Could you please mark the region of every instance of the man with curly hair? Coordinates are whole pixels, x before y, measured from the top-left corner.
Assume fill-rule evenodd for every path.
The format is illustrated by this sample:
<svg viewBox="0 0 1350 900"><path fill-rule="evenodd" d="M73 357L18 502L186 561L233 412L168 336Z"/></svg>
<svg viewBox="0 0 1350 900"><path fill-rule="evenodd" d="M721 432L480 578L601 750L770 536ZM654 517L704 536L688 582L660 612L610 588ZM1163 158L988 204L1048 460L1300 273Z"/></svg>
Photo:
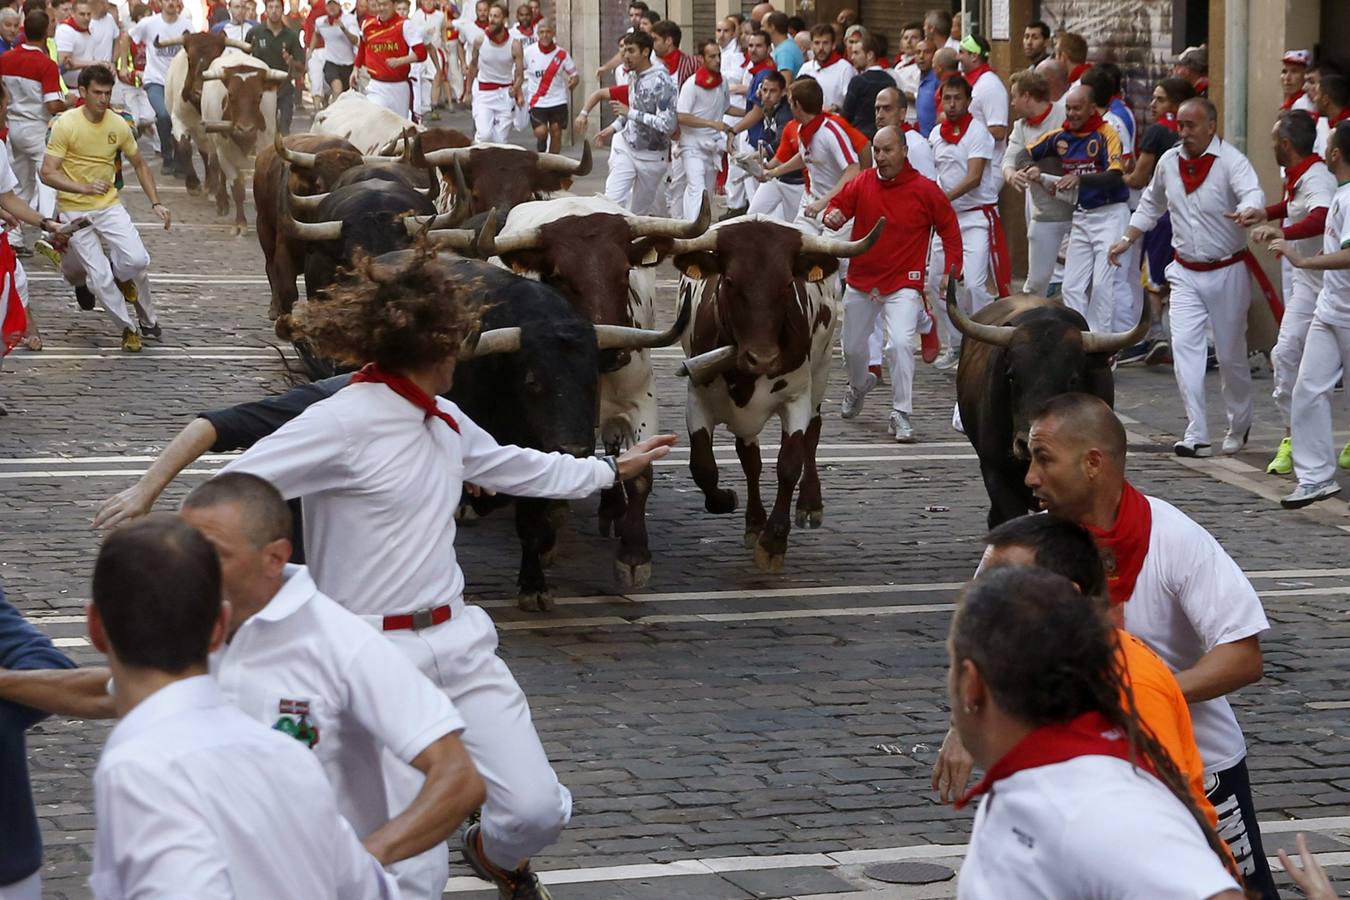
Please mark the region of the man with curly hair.
<svg viewBox="0 0 1350 900"><path fill-rule="evenodd" d="M532 722L526 697L497 653L494 623L482 609L464 604L464 578L454 555L455 514L464 481L516 496L579 498L633 476L670 451L674 435L651 437L617 458L585 459L500 444L441 395L451 388L459 348L478 325L477 283L452 276L432 255L418 250L394 262L358 261L352 279L331 289L327 302L299 304L290 325L295 336L310 339L323 354L364 366L348 386L318 403L249 450L224 470L249 472L271 481L287 498L302 497L308 560L319 588L378 628L448 695L467 723L462 739L488 787L481 822L466 831L464 852L474 871L497 885L501 898L548 898L529 865L528 858L555 841L571 815L571 794L557 781ZM417 883L444 885L449 863L443 846L404 864L413 867ZM391 802L402 802L416 786L390 782Z"/></svg>

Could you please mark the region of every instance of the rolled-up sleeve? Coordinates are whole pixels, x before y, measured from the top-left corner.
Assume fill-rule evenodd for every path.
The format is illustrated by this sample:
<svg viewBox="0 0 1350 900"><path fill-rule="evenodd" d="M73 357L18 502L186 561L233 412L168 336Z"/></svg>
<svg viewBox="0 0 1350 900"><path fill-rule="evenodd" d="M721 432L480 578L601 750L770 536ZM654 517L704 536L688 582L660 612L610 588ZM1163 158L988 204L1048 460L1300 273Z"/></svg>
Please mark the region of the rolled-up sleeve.
<svg viewBox="0 0 1350 900"><path fill-rule="evenodd" d="M558 453L549 453L513 445L501 445L488 433L453 406L452 414L460 427L465 482L516 496L579 499L614 483L614 473L609 464L600 459L575 457Z"/></svg>

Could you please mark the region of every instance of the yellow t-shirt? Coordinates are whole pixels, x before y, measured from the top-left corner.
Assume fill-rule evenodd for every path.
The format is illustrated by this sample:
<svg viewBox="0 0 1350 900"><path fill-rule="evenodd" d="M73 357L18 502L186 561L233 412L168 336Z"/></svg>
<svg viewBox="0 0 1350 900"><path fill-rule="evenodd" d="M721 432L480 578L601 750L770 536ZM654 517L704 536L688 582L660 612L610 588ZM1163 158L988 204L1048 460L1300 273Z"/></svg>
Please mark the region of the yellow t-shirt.
<svg viewBox="0 0 1350 900"><path fill-rule="evenodd" d="M90 122L81 108L74 108L59 115L51 126L47 154L64 159L61 168L62 173L73 180L85 183L103 180L112 185L115 175L115 159L118 152L130 155L138 152L135 137L131 129L122 117L111 111L106 112L99 123ZM117 202L118 192L114 186L105 193L98 196L58 192L58 205L62 211L77 212L104 209Z"/></svg>

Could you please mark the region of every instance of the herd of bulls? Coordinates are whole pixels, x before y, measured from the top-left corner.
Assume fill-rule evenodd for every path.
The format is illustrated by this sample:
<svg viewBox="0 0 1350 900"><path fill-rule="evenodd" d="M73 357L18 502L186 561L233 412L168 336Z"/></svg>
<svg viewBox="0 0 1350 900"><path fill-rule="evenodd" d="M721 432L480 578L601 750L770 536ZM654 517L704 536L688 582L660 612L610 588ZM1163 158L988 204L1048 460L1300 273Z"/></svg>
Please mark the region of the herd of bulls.
<svg viewBox="0 0 1350 900"><path fill-rule="evenodd" d="M759 568L781 571L793 518L798 526L822 524L823 502L815 451L822 427L820 412L840 319L838 262L872 248L885 224L856 241L811 237L778 220L753 215L711 225L707 201L693 221L635 215L604 198L561 194L592 167L588 145L579 160L508 145L474 143L453 129L420 130L352 92L322 111L311 133L279 137L265 102L272 73L240 78L241 65L220 36L186 36L175 106L197 104L197 125L181 134L197 141L225 213L224 186L241 168L221 150L226 140L244 155L255 153L253 191L277 334L285 339L300 275L311 298L332 284L359 254L394 264L422 240L436 246L445 279L475 283L486 301L482 335L462 356L450 398L502 442L585 456L599 443L611 452L660 432L650 349L680 343L688 358L679 373L688 377L686 412L693 475L710 513L729 514L739 506L735 492L719 487L711 437L718 424L728 426L746 478L745 538ZM1079 315L1042 298L1013 297L966 318L948 297L953 320L967 337L958 374L958 406L980 463L991 502L991 525L1034 505L1021 482L1026 469L1025 415L1038 401L1065 390L1087 390L1112 401L1111 354L1137 339L1146 322L1129 334L1093 334ZM619 537L614 572L622 588L644 587L653 573L644 514L653 479L650 469L601 496L599 531ZM548 501L521 499L514 506L522 552L519 581L521 608L539 610L553 605L544 572L555 545L558 517ZM776 495L767 513L760 496L760 433L775 414L782 424ZM656 267L667 258L680 273L676 320L664 329L656 325ZM296 346L311 376L331 375L332 365L302 343ZM475 513L485 513L508 498L465 498ZM235 187L237 223L242 225L242 187Z"/></svg>

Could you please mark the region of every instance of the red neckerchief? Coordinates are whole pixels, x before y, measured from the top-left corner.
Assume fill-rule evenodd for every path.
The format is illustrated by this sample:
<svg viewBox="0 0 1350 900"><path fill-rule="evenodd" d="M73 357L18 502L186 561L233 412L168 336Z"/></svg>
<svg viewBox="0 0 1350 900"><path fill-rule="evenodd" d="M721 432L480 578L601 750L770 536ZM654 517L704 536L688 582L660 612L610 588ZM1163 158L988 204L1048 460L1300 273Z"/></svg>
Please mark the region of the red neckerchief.
<svg viewBox="0 0 1350 900"><path fill-rule="evenodd" d="M908 184L918 175L917 170L906 160L901 169L892 179L883 179L878 172L877 177L877 182L881 189L890 189Z"/></svg>
<svg viewBox="0 0 1350 900"><path fill-rule="evenodd" d="M986 73L993 70L987 63L982 62L972 70L964 74L965 80L973 86L977 83L981 76Z"/></svg>
<svg viewBox="0 0 1350 900"><path fill-rule="evenodd" d="M489 25L489 20L475 19L474 22L476 26L482 30L486 31Z"/></svg>
<svg viewBox="0 0 1350 900"><path fill-rule="evenodd" d="M681 52L678 48L674 48L670 53L663 57L659 57L664 64L669 74L673 76L677 74L679 67L681 56Z"/></svg>
<svg viewBox="0 0 1350 900"><path fill-rule="evenodd" d="M1202 77L1195 82L1193 86L1198 94L1205 95L1207 92L1209 84L1209 79L1206 77Z"/></svg>
<svg viewBox="0 0 1350 900"><path fill-rule="evenodd" d="M433 417L441 419L455 432L459 434L459 427L453 418L437 406L434 399L428 395L410 379L404 376L390 374L374 363L369 363L353 376L350 383L359 383L366 382L383 384L396 394L425 412L424 421Z"/></svg>
<svg viewBox="0 0 1350 900"><path fill-rule="evenodd" d="M1131 749L1126 735L1099 712L1087 712L1065 723L1042 726L1025 737L989 768L984 777L956 801L955 808L961 809L973 799L991 790L997 782L1022 771L1060 763L1085 756L1105 756L1131 761ZM1140 766L1151 773L1153 768L1140 760Z"/></svg>
<svg viewBox="0 0 1350 900"><path fill-rule="evenodd" d="M752 65L748 56L742 66L748 68L749 74L753 77L764 71L776 71L776 64L770 57L758 63Z"/></svg>
<svg viewBox="0 0 1350 900"><path fill-rule="evenodd" d="M1160 124L1174 134L1178 133L1179 128L1175 113L1168 112L1162 115L1158 120L1158 124Z"/></svg>
<svg viewBox="0 0 1350 900"><path fill-rule="evenodd" d="M1040 126L1054 109L1054 103L1048 105L1042 113L1036 116L1026 116L1027 125L1034 127Z"/></svg>
<svg viewBox="0 0 1350 900"><path fill-rule="evenodd" d="M526 37L533 37L533 24L523 27L518 24L517 27L517 31L522 35Z"/></svg>
<svg viewBox="0 0 1350 900"><path fill-rule="evenodd" d="M1085 62L1074 67L1069 74L1068 81L1071 84L1080 80L1082 75L1092 67L1090 63Z"/></svg>
<svg viewBox="0 0 1350 900"><path fill-rule="evenodd" d="M1300 88L1297 92L1287 97L1281 105L1280 110L1290 110L1296 102L1304 96L1304 91Z"/></svg>
<svg viewBox="0 0 1350 900"><path fill-rule="evenodd" d="M530 26L532 29L544 20L545 16L540 12L532 21Z"/></svg>
<svg viewBox="0 0 1350 900"><path fill-rule="evenodd" d="M65 24L73 28L77 31L83 33L88 33L88 27L81 27L72 16L72 17L66 19L63 24Z"/></svg>
<svg viewBox="0 0 1350 900"><path fill-rule="evenodd" d="M1187 194L1193 193L1204 182L1217 158L1216 154L1206 153L1196 159L1189 159L1178 153L1178 159L1180 175Z"/></svg>
<svg viewBox="0 0 1350 900"><path fill-rule="evenodd" d="M1063 130L1079 137L1085 136L1101 128L1105 123L1103 118L1100 112L1095 111L1089 119L1085 121L1080 129L1076 130L1072 128L1067 118L1062 125Z"/></svg>
<svg viewBox="0 0 1350 900"><path fill-rule="evenodd" d="M842 61L843 58L841 54L836 50L823 62L818 66L822 71L837 62Z"/></svg>
<svg viewBox="0 0 1350 900"><path fill-rule="evenodd" d="M503 38L499 40L493 37L492 32L485 32L485 37L495 45L502 45L507 43L510 39L510 35L509 30L503 29Z"/></svg>
<svg viewBox="0 0 1350 900"><path fill-rule="evenodd" d="M902 122L900 127L902 132L917 132L918 129L917 125L909 122Z"/></svg>
<svg viewBox="0 0 1350 900"><path fill-rule="evenodd" d="M536 45L540 51L546 54L551 53L556 45L556 42L545 46L541 40Z"/></svg>
<svg viewBox="0 0 1350 900"><path fill-rule="evenodd" d="M706 89L716 89L722 82L722 77L720 72L715 73L710 71L705 67L700 67L694 75L695 82L698 87Z"/></svg>
<svg viewBox="0 0 1350 900"><path fill-rule="evenodd" d="M1333 117L1328 117L1328 125L1333 131L1339 123L1350 118L1350 106L1344 108Z"/></svg>
<svg viewBox="0 0 1350 900"><path fill-rule="evenodd" d="M799 144L803 147L807 147L810 143L814 135L823 125L829 118L825 113L819 113L809 122L800 126L798 133L798 138Z"/></svg>
<svg viewBox="0 0 1350 900"><path fill-rule="evenodd" d="M1151 531L1151 508L1146 497L1125 481L1116 521L1110 529L1102 529L1089 525L1085 526L1097 545L1106 570L1109 598L1112 605L1122 604L1131 598L1149 546Z"/></svg>
<svg viewBox="0 0 1350 900"><path fill-rule="evenodd" d="M957 144L966 132L973 119L972 113L967 112L963 117L955 122L943 121L940 126L940 135L947 142L951 144Z"/></svg>
<svg viewBox="0 0 1350 900"><path fill-rule="evenodd" d="M1286 169L1285 190L1286 203L1292 201L1299 179L1315 164L1323 161L1319 154L1313 153L1301 160L1296 166Z"/></svg>

